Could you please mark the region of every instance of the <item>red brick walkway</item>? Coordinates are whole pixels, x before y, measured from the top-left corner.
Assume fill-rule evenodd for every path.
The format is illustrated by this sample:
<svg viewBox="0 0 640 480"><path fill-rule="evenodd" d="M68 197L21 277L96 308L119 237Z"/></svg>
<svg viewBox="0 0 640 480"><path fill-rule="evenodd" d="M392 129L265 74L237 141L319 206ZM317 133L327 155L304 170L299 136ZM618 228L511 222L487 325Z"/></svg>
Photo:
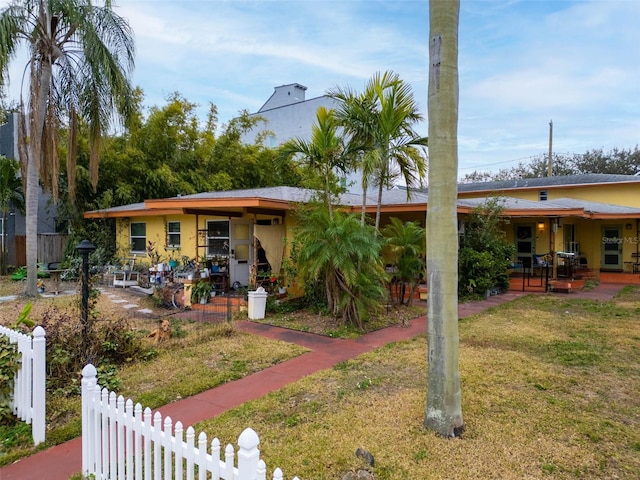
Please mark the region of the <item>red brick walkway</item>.
<svg viewBox="0 0 640 480"><path fill-rule="evenodd" d="M332 366L389 343L413 338L426 332L426 316L412 320L409 327L394 326L364 335L357 339L337 339L245 321L236 322L236 327L242 331L305 346L312 351L246 377L157 409L164 415L188 425L216 416L247 401L260 397L312 373ZM33 455L0 469L0 480L67 480L72 475L81 471L81 438L76 438ZM464 318L530 293L510 291L497 296L492 296L485 300L465 303L459 306L459 317ZM568 294L568 297L610 300L624 285L600 284L596 288Z"/></svg>

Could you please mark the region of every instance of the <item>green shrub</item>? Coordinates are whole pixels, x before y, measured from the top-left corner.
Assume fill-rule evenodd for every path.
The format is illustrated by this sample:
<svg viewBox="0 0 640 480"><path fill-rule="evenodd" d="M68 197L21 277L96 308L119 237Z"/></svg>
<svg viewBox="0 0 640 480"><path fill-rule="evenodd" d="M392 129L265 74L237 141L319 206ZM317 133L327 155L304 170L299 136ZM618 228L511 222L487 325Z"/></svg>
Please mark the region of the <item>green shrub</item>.
<svg viewBox="0 0 640 480"><path fill-rule="evenodd" d="M14 379L20 366L21 358L16 345L11 343L8 337L2 335L0 338L0 425L6 425L14 423L14 418L9 404L13 396ZM26 328L32 328L35 324L29 317L33 305L29 301L23 309L14 323L9 328L18 331L24 330Z"/></svg>
<svg viewBox="0 0 640 480"><path fill-rule="evenodd" d="M465 298L484 295L486 291L495 287L499 289L507 289L509 285L507 271L516 248L507 241L503 226L507 221L501 215L503 209L498 198L488 200L473 211L464 222L465 228L464 233L460 239L459 262L459 297Z"/></svg>
<svg viewBox="0 0 640 480"><path fill-rule="evenodd" d="M79 379L82 368L88 363L93 363L99 371L104 374L105 385L115 386L118 381L115 377L115 366L139 360L152 358L155 354L144 347L141 333L134 330L128 319L124 318L109 319L103 318L96 318L91 321L92 325L90 329L84 330L81 320L78 315L73 315L59 310L54 306L43 312L41 324L47 333L47 375L49 391L75 395L79 393Z"/></svg>
<svg viewBox="0 0 640 480"><path fill-rule="evenodd" d="M20 363L20 358L15 344L11 344L8 337L4 336L0 336L0 425L7 423L12 418L12 412L9 403L13 394L14 378Z"/></svg>

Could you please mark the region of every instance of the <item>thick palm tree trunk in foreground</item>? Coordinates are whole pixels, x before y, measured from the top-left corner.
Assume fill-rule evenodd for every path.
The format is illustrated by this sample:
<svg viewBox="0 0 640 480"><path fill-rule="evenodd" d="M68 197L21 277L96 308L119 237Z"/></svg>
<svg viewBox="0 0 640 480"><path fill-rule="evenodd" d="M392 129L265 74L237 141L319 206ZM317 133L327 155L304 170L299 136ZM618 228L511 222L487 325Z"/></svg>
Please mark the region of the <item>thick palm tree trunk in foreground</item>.
<svg viewBox="0 0 640 480"><path fill-rule="evenodd" d="M430 61L428 99L429 143L429 180L427 226L428 318L428 379L427 402L424 422L426 427L445 437L459 436L463 428L460 382L458 364L458 298L457 289L458 243L456 203L457 199L457 178L458 64L458 34L459 0L430 0Z"/></svg>

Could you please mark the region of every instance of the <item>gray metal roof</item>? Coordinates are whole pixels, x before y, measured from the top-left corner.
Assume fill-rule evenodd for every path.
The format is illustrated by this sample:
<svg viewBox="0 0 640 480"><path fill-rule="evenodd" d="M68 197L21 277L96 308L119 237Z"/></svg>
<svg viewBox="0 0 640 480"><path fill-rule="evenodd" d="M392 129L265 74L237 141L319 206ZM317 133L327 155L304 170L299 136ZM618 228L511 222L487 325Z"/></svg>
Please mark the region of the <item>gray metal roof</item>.
<svg viewBox="0 0 640 480"><path fill-rule="evenodd" d="M561 198L545 201L534 201L511 197L498 197L501 206L507 210L529 210L541 212L545 210L567 210L584 209L585 213L602 214L634 214L640 216L640 208L593 202L570 198ZM487 198L470 198L468 199L459 199L456 205L474 208L483 204Z"/></svg>
<svg viewBox="0 0 640 480"><path fill-rule="evenodd" d="M605 183L640 183L640 177L632 175L600 174L582 174L578 175L556 176L537 178L528 178L498 181L471 183L462 183L458 184L458 192L468 192L490 190L504 190L522 188L552 187L557 186Z"/></svg>
<svg viewBox="0 0 640 480"><path fill-rule="evenodd" d="M543 201L526 200L505 195L499 198L503 207L508 210L528 210L540 212L547 210L574 210L582 207L586 213L603 214L640 215L640 208L631 207L566 198ZM310 202L317 193L315 190L286 186L271 187L225 191L207 192L171 198L175 199L212 199L251 198L298 203ZM406 188L394 188L383 191L382 203L387 206L392 205L425 204L428 199L427 192L412 190L411 197L408 201ZM569 179L558 185L585 183L595 183L596 178L601 183L628 181L640 182L640 177L622 175L578 175L566 177L551 177L544 179L529 179L533 181ZM362 205L362 195L350 193L340 194L339 203L345 206L356 207ZM116 213L122 211L142 211L146 209L145 203L136 203L102 210L103 213ZM459 199L457 203L460 207L474 208L485 203L486 197ZM368 194L367 199L367 205L377 205L377 194ZM510 182L489 182L485 184L474 185L504 185ZM517 181L511 181L512 189ZM593 181L588 182L586 176ZM545 186L539 182L539 186Z"/></svg>
<svg viewBox="0 0 640 480"><path fill-rule="evenodd" d="M279 186L277 187L270 187L247 189L223 191L205 192L188 195L183 195L179 197L171 197L174 199L182 198L183 199L206 199L229 198L258 198L294 202L305 202L310 200L316 193L314 190L287 186Z"/></svg>

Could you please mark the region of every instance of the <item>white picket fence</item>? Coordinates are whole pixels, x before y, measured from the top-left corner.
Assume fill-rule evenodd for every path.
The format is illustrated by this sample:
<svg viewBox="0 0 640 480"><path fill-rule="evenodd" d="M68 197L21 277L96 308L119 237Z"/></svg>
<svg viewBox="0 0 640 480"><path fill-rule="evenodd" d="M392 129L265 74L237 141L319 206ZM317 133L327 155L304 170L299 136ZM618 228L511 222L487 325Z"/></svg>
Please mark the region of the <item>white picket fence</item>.
<svg viewBox="0 0 640 480"><path fill-rule="evenodd" d="M180 480L184 479L266 480L266 464L260 457L258 435L250 428L245 429L238 439L237 467L234 466L234 449L229 443L224 450L224 460L220 460L221 448L219 440L215 437L208 446L207 435L201 432L196 441L194 428L190 427L184 432L182 423L178 421L173 425L170 416L163 420L159 411L152 415L151 408L143 409L139 403L134 406L132 401L100 387L97 383L95 366L87 364L82 371L82 470L84 475L99 480ZM284 480L282 472L279 468L274 471L273 480Z"/></svg>
<svg viewBox="0 0 640 480"><path fill-rule="evenodd" d="M33 330L33 336L18 332L0 325L0 334L8 337L10 342L17 345L17 349L20 355L20 365L15 377L13 395L10 406L15 416L28 424L32 424L32 435L34 444L37 445L45 440L46 412L46 346L45 331L40 325Z"/></svg>

